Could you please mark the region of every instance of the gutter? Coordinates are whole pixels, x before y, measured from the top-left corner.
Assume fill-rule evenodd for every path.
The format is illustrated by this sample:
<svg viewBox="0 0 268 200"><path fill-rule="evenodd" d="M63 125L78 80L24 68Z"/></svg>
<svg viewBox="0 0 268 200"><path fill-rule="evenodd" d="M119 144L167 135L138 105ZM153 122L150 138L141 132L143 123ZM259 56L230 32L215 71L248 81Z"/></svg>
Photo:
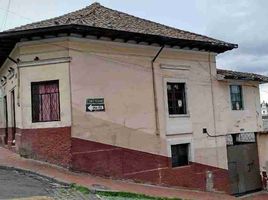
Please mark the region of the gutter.
<svg viewBox="0 0 268 200"><path fill-rule="evenodd" d="M18 61L15 60L9 56L7 56L7 60L8 59L17 65L17 105L20 106L20 69L18 65Z"/></svg>
<svg viewBox="0 0 268 200"><path fill-rule="evenodd" d="M151 64L152 72L153 88L154 103L155 115L155 121L156 135L160 135L160 130L159 119L158 104L157 93L156 86L155 75L155 71L154 64L156 60L159 56L163 50L165 46L163 45L159 50L153 59L152 58Z"/></svg>

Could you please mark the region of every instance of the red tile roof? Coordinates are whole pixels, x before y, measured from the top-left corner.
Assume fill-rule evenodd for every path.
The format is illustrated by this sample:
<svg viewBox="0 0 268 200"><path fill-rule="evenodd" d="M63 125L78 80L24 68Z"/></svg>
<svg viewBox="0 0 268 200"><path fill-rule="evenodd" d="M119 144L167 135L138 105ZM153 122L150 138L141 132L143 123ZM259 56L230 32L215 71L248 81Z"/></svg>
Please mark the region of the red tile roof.
<svg viewBox="0 0 268 200"><path fill-rule="evenodd" d="M100 28L137 33L154 35L179 39L187 40L204 42L208 42L215 45L232 46L233 44L228 43L199 34L193 33L175 28L164 25L140 18L118 11L110 9L101 5L98 3L94 3L89 6L77 11L58 17L34 23L8 30L8 32L13 31L31 30L32 29L51 27L63 25L69 25L73 24L78 25L82 25Z"/></svg>
<svg viewBox="0 0 268 200"><path fill-rule="evenodd" d="M217 74L222 75L224 79L239 80L253 81L257 81L263 83L268 83L268 77L266 76L253 73L243 72L233 71L231 70L217 69Z"/></svg>

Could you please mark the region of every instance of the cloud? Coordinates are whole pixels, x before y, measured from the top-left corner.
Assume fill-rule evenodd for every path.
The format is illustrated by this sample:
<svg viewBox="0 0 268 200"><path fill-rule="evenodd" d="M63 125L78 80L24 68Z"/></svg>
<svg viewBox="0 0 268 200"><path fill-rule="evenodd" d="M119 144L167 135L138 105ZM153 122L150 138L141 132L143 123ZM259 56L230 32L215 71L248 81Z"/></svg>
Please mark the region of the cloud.
<svg viewBox="0 0 268 200"><path fill-rule="evenodd" d="M266 34L268 27L268 14L267 9L268 5L268 1L262 0L257 1L247 0L240 1L222 0L207 0L205 10L203 6L203 13L206 17L206 30L207 34L213 37L238 44L239 48L235 50L219 55L217 60L220 67L252 72L260 73L268 76L268 34Z"/></svg>

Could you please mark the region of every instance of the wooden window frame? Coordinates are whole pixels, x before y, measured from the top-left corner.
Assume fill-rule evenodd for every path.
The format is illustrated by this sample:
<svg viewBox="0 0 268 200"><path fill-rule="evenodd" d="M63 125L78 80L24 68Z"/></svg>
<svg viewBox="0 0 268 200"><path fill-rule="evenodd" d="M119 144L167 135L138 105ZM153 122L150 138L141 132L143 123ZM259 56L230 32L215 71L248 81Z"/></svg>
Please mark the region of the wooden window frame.
<svg viewBox="0 0 268 200"><path fill-rule="evenodd" d="M32 123L52 122L61 121L61 114L60 97L60 91L59 80L49 80L47 81L31 82L31 100L32 118ZM58 112L57 110L58 119L45 120L35 119L34 116L36 115L34 107L36 107L36 105L34 105L34 95L41 95L39 94L34 94L34 90L33 92L35 86L43 85L48 84L55 84L55 83L57 84L58 92L51 93L47 93L50 94L55 94L55 93L59 96L57 96L58 102ZM40 110L39 111L40 113ZM51 113L51 110L50 111Z"/></svg>

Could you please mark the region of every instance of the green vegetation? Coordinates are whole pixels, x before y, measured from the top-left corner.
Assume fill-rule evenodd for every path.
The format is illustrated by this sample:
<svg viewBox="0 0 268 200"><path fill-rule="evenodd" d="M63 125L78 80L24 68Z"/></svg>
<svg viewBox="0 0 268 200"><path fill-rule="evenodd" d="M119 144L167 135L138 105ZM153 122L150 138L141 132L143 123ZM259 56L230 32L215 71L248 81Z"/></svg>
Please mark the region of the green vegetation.
<svg viewBox="0 0 268 200"><path fill-rule="evenodd" d="M89 194L90 192L91 191L87 188L73 183L73 184L70 185L71 189L73 189L82 193L83 194Z"/></svg>
<svg viewBox="0 0 268 200"><path fill-rule="evenodd" d="M149 196L142 194L131 193L125 192L121 192L103 191L96 191L96 194L106 200L128 200L126 199L133 200L182 200L178 198L169 198L155 197ZM87 188L73 183L70 186L71 189L81 192L82 194L86 194L86 195L90 193L90 190Z"/></svg>
<svg viewBox="0 0 268 200"><path fill-rule="evenodd" d="M108 200L126 199L135 200L133 199L142 200L180 200L182 199L176 198L171 198L153 197L141 194L132 193L124 192L120 192L98 191L97 194L102 197L106 197L107 199Z"/></svg>

